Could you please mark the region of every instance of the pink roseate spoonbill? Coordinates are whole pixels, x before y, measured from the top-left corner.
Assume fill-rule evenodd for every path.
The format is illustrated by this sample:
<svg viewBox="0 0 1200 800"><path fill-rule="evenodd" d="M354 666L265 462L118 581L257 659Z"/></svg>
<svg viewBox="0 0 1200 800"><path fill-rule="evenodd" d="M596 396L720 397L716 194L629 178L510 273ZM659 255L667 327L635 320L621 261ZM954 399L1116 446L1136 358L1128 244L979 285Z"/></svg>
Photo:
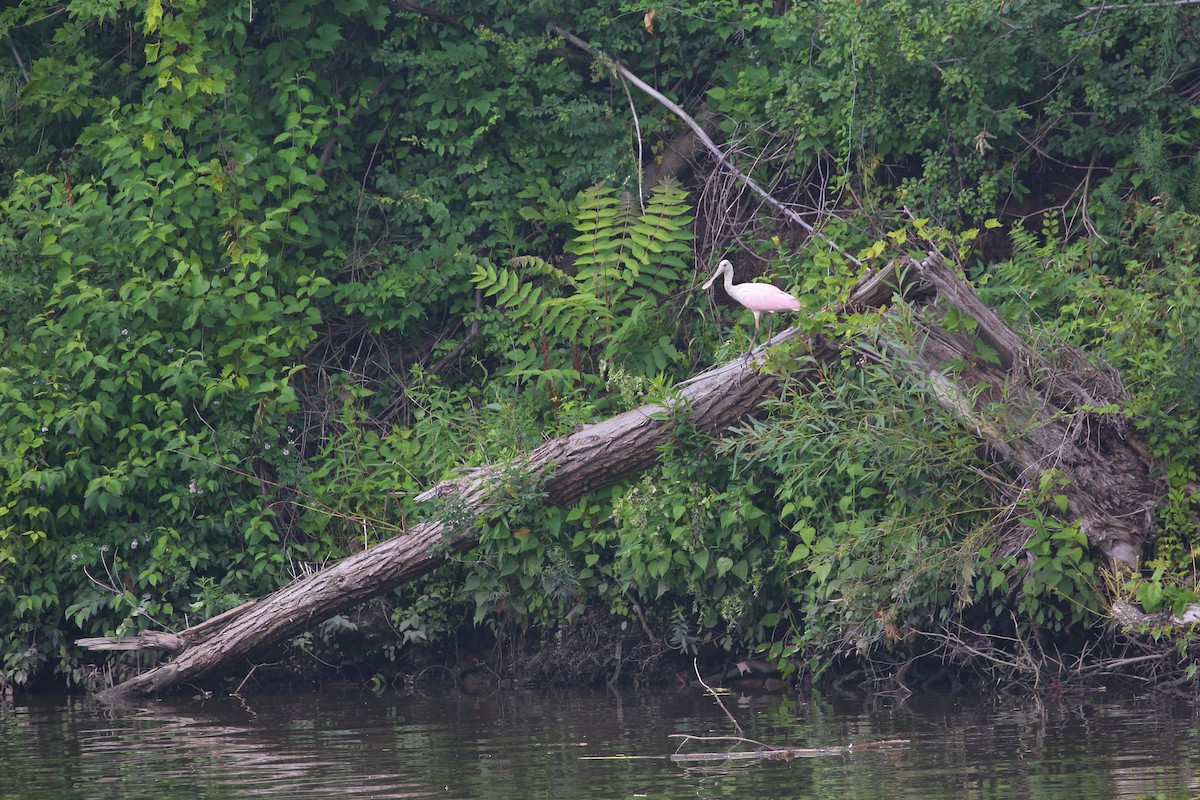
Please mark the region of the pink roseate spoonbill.
<svg viewBox="0 0 1200 800"><path fill-rule="evenodd" d="M760 326L760 314L764 313L773 314L778 311L795 311L801 309L801 304L795 297L768 283L733 283L733 267L730 261L721 259L712 277L701 287L706 290L715 282L718 276L724 273L724 289L733 299L753 313L755 325L755 335L748 355L758 341Z"/></svg>

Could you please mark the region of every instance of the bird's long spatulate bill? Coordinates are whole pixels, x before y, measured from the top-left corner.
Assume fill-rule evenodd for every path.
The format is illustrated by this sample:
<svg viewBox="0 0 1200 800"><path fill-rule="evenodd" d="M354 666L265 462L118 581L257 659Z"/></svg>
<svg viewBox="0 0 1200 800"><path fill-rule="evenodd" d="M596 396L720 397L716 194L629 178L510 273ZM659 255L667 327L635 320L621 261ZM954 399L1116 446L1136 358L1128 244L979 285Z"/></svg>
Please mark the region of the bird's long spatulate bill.
<svg viewBox="0 0 1200 800"><path fill-rule="evenodd" d="M702 290L706 290L711 287L718 277L723 272L723 268L719 266L710 279L702 286Z"/></svg>

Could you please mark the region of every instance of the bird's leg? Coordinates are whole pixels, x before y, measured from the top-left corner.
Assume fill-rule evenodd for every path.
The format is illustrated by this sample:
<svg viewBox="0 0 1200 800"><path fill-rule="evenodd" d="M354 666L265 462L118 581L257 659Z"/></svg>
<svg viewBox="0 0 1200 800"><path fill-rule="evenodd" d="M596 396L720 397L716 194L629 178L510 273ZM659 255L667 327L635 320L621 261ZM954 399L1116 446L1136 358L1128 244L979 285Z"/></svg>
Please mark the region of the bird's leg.
<svg viewBox="0 0 1200 800"><path fill-rule="evenodd" d="M756 311L754 314L755 329L754 336L744 357L748 360L756 345L757 344L760 330L759 323L759 315Z"/></svg>

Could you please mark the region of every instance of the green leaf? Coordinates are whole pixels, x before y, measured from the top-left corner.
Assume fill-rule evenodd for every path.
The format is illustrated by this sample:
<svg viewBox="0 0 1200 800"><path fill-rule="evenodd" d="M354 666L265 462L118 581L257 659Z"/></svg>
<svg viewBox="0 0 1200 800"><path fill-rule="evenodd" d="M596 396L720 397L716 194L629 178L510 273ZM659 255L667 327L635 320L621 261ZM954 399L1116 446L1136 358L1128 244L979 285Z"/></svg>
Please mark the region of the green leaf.
<svg viewBox="0 0 1200 800"><path fill-rule="evenodd" d="M156 31L163 18L163 10L161 0L149 0L146 6L145 14L144 33L152 33Z"/></svg>

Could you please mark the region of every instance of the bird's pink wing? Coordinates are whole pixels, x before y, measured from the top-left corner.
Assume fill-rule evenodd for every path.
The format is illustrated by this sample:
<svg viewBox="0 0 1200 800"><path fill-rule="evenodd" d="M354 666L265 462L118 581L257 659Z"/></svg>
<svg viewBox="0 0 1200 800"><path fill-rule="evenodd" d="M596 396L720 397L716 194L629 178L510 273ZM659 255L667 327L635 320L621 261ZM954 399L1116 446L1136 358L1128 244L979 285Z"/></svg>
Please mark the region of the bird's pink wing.
<svg viewBox="0 0 1200 800"><path fill-rule="evenodd" d="M747 283L734 286L734 299L742 305L753 311L760 312L792 311L801 309L801 304L796 298L772 285L764 283Z"/></svg>

